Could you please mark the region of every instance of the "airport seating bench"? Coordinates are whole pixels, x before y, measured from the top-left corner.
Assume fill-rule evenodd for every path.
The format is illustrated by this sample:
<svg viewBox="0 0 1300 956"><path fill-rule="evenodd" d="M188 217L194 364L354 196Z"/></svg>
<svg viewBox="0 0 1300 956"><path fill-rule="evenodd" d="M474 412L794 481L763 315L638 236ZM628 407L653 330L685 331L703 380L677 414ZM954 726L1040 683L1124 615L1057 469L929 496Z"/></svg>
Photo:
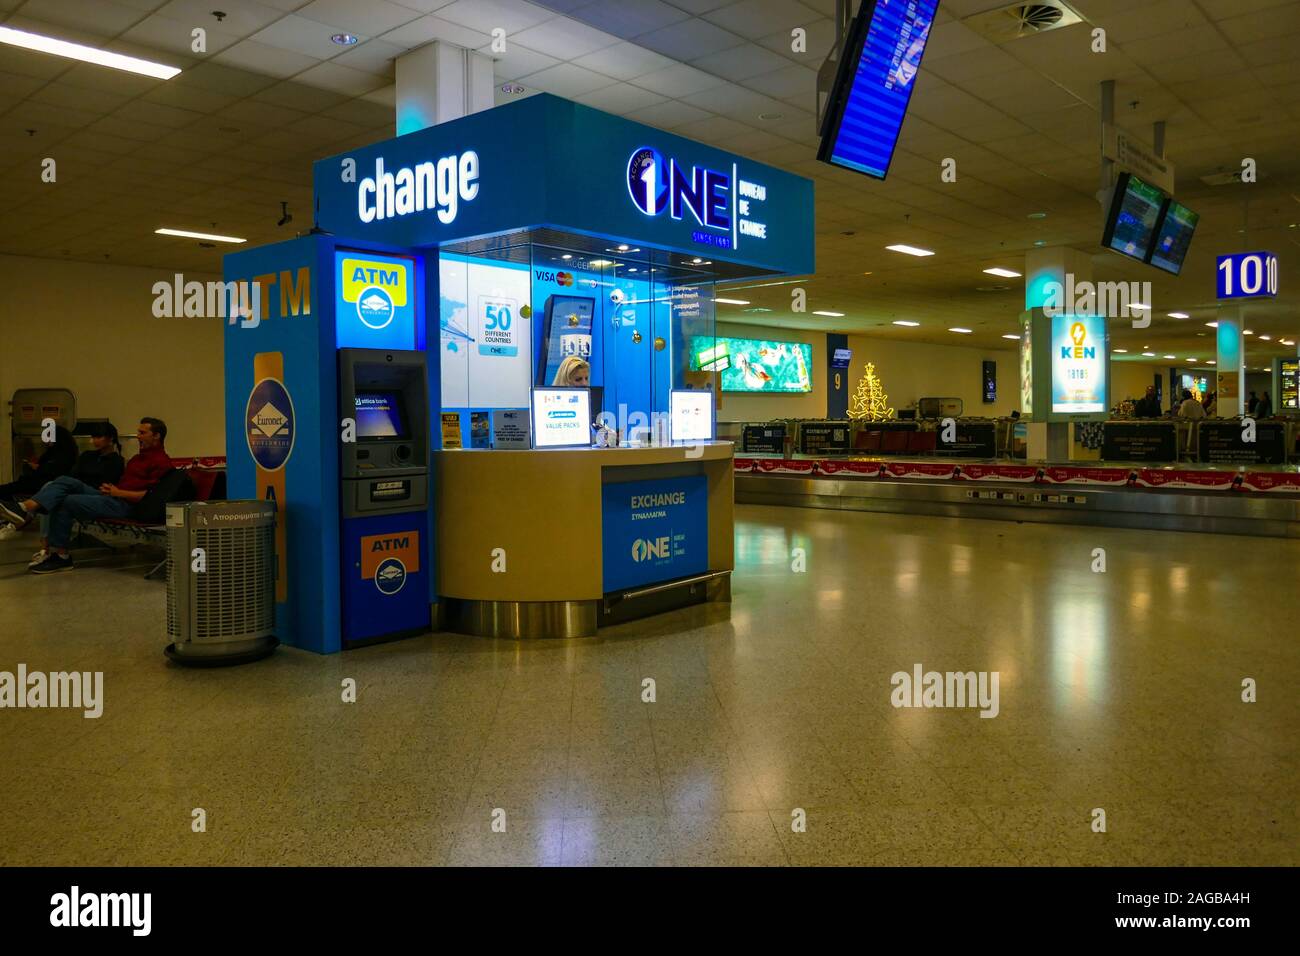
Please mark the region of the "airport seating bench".
<svg viewBox="0 0 1300 956"><path fill-rule="evenodd" d="M166 529L164 524L157 524L129 519L107 519L79 522L76 531L111 548L124 548L141 545L166 548ZM188 480L181 493L167 502L223 500L226 492L226 476L223 459L172 459L173 469L168 476L180 471ZM165 570L165 559L152 568L144 577L153 578Z"/></svg>

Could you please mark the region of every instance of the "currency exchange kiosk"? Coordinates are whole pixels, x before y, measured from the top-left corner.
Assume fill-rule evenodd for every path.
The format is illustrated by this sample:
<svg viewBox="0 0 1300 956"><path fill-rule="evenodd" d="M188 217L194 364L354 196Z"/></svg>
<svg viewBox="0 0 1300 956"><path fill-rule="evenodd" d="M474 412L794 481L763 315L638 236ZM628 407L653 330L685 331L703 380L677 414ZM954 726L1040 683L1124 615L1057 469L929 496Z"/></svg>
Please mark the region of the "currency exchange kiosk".
<svg viewBox="0 0 1300 956"><path fill-rule="evenodd" d="M439 627L504 636L580 635L683 593L726 595L733 562L732 445L706 435L675 444L668 414L685 391L721 387L722 370L700 358L717 352L714 283L813 273L813 187L804 177L545 93L320 159L313 165L313 228L298 238L225 256L223 279L255 308L228 316L224 327L228 493L277 502L277 637L285 644L322 653ZM558 447L536 411L570 357L586 369L592 417L610 420L570 447ZM489 617L521 626L478 626ZM537 616L564 626L532 627ZM651 416L665 427L652 440Z"/></svg>

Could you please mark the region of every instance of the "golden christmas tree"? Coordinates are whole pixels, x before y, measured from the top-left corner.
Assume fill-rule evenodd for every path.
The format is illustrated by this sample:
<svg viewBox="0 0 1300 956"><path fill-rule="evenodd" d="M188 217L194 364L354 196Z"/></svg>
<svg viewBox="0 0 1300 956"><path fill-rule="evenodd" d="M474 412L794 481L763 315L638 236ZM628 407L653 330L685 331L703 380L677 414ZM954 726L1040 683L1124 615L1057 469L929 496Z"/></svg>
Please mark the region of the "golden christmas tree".
<svg viewBox="0 0 1300 956"><path fill-rule="evenodd" d="M880 379L876 374L873 363L867 363L865 373L851 399L847 414L850 419L873 421L888 421L894 418L895 410L887 406L887 397Z"/></svg>

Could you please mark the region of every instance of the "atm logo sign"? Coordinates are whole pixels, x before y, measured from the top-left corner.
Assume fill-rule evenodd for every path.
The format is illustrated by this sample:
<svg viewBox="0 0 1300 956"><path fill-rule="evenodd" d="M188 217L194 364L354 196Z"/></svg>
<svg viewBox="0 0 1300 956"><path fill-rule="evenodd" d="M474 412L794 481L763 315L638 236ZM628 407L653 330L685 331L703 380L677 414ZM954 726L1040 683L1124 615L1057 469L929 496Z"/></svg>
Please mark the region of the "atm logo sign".
<svg viewBox="0 0 1300 956"><path fill-rule="evenodd" d="M345 257L340 266L343 300L350 303L362 302L366 293L371 290L381 290L396 308L407 305L410 269L408 264L359 258Z"/></svg>
<svg viewBox="0 0 1300 956"><path fill-rule="evenodd" d="M385 586L398 576L394 573L400 564L401 574L418 573L420 566L420 547L419 532L413 531L364 536L360 540L361 576L363 580L374 580L382 592L389 593Z"/></svg>

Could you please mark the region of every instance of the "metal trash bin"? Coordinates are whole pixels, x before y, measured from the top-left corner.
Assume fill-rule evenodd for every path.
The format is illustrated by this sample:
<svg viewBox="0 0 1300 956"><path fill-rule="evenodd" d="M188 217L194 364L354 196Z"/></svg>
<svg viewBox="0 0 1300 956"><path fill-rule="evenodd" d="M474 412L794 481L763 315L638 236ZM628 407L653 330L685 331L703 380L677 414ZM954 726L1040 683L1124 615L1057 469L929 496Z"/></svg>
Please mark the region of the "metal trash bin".
<svg viewBox="0 0 1300 956"><path fill-rule="evenodd" d="M169 659L190 666L226 666L255 661L272 653L279 642L274 635L276 562L275 549L276 508L272 502L254 500L176 503L166 506L167 548L167 632L172 641L164 651ZM201 556L201 570L195 567Z"/></svg>

